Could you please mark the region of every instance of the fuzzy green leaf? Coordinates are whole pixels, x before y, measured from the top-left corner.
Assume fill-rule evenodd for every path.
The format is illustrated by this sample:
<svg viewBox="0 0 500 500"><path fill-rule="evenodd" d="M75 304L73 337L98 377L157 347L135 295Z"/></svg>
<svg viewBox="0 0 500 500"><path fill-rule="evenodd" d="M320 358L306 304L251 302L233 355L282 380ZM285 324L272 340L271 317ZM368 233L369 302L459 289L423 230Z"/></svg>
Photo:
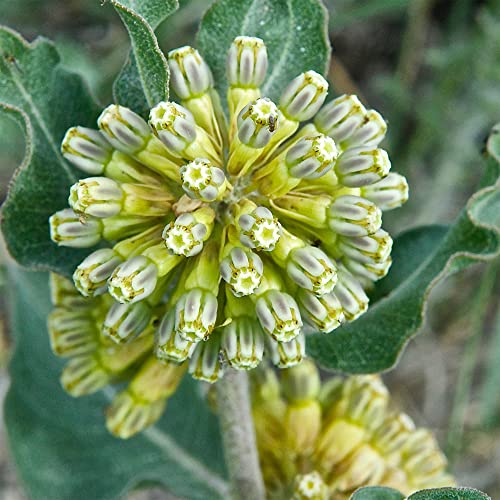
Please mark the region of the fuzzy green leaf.
<svg viewBox="0 0 500 500"><path fill-rule="evenodd" d="M407 341L418 332L424 319L426 303L433 287L447 275L465 268L475 262L494 258L500 253L500 229L497 224L500 211L500 198L499 163L495 159L490 142L488 147L490 155L481 189L470 200L458 219L446 232L439 226L418 229L410 232L395 241L394 263L388 276L380 285L380 291L374 293L374 298L384 297L372 306L366 314L356 321L342 327L328 335L315 334L308 341L308 352L325 368L350 373L373 373L387 370L394 365Z"/></svg>
<svg viewBox="0 0 500 500"><path fill-rule="evenodd" d="M214 414L210 411L198 385L188 376L169 402L165 415L158 423L138 436L125 441L112 437L105 428L103 411L112 396L111 391L74 400L64 392L58 382L62 364L50 351L45 321L50 309L47 276L42 273L30 273L10 269L12 316L12 327L16 348L10 367L12 383L5 401L5 419L11 451L21 480L29 497L34 500L98 500L123 498L128 490L144 482L160 483L177 496L193 499L211 499L228 498L228 494L217 420Z"/></svg>
<svg viewBox="0 0 500 500"><path fill-rule="evenodd" d="M41 269L51 269L63 273L71 271L86 253L59 247L50 241L48 219L51 214L67 206L69 188L78 178L77 171L66 162L60 153L60 143L67 129L73 125L94 126L98 113L98 109L87 88L78 75L70 72L61 65L60 57L52 43L40 37L32 43L28 43L16 33L6 28L0 28L0 111L16 121L24 133L26 141L25 159L15 175L2 211L2 228L9 251L18 262L27 267Z"/></svg>
<svg viewBox="0 0 500 500"><path fill-rule="evenodd" d="M112 0L112 4L120 16L129 33L132 48L127 60L116 80L113 89L114 97L116 102L132 109L146 118L150 108L159 102L168 99L169 72L166 59L158 44L154 31L161 22L178 8L178 0L124 0L120 1Z"/></svg>
<svg viewBox="0 0 500 500"><path fill-rule="evenodd" d="M428 489L422 490L413 494L408 497L408 500L491 500L489 496L475 489L469 488L439 488L435 489Z"/></svg>
<svg viewBox="0 0 500 500"><path fill-rule="evenodd" d="M217 0L205 15L201 23L197 38L199 49L213 71L217 88L224 97L227 88L226 79L226 54L234 38L239 35L256 36L262 38L268 47L269 67L267 77L262 89L264 95L276 100L289 81L302 72L312 69L325 75L329 64L330 48L327 32L327 11L319 0Z"/></svg>
<svg viewBox="0 0 500 500"><path fill-rule="evenodd" d="M367 487L361 488L355 492L352 496L350 500L404 500L404 496L399 492L391 488L375 486L376 487Z"/></svg>

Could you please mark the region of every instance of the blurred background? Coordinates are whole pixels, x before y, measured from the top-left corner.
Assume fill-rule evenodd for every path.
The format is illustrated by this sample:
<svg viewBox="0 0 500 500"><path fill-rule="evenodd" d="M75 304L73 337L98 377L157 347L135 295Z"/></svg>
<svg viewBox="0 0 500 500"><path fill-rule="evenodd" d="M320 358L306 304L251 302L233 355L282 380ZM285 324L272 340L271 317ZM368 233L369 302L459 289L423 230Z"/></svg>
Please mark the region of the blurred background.
<svg viewBox="0 0 500 500"><path fill-rule="evenodd" d="M333 47L333 57L329 75L334 94L357 93L366 104L380 111L389 123L389 132L384 144L396 169L408 177L411 190L410 200L403 208L385 215L384 226L394 235L416 225L451 222L474 190L482 173L480 155L488 131L500 118L500 0L325 0L330 16L330 37ZM417 423L432 428L446 451L459 484L476 487L500 499L500 291L497 276L498 262L474 266L464 273L449 278L432 292L425 329L406 349L398 366L384 377L395 397ZM83 75L102 105L111 102L111 83L124 61L129 45L126 33L110 5L99 5L98 0L0 0L0 22L17 30L30 41L41 34L55 41L65 62ZM158 32L160 44L165 51L192 42L199 19L211 2L202 0L180 0L181 8ZM24 154L23 136L15 125L0 115L0 203L5 197L9 179ZM0 241L0 391L2 398L8 385L6 365L11 347L2 289L5 285L3 266L7 258ZM24 498L8 456L4 431L0 431L0 499L19 500ZM134 500L167 498L159 489L130 495Z"/></svg>

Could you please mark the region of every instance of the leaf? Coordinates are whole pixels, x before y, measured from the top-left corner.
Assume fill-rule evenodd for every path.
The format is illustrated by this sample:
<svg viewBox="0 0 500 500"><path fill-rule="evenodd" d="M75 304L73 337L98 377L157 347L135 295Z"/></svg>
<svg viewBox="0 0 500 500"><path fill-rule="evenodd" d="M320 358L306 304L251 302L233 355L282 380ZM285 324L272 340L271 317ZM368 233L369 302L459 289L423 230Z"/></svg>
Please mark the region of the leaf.
<svg viewBox="0 0 500 500"><path fill-rule="evenodd" d="M14 120L25 134L26 148L24 160L14 176L2 213L2 228L9 252L23 266L38 269L51 269L62 273L71 271L88 251L78 251L59 247L50 241L48 219L51 214L67 206L69 187L78 179L78 174L64 159L59 151L60 143L67 129L76 124L87 126L95 125L98 109L87 88L80 77L63 67L54 45L45 39L39 38L32 43L28 43L14 31L0 27L0 111Z"/></svg>
<svg viewBox="0 0 500 500"><path fill-rule="evenodd" d="M149 109L159 102L168 99L169 74L167 61L159 46L154 31L161 22L178 8L178 0L124 0L120 1L112 0L112 4L120 16L129 33L132 47L128 59L114 83L113 92L115 101L130 108L145 117L149 114Z"/></svg>
<svg viewBox="0 0 500 500"><path fill-rule="evenodd" d="M312 69L325 75L329 64L330 48L327 31L327 11L319 0L217 0L207 12L202 20L197 37L199 49L213 71L217 88L224 97L227 89L226 78L226 58L227 52L234 38L239 35L256 36L262 38L267 46L269 62L267 78L262 88L262 94L274 100L278 99L282 91L289 81L302 72Z"/></svg>
<svg viewBox="0 0 500 500"><path fill-rule="evenodd" d="M391 488L385 487L373 486L375 487L364 487L359 489L351 496L350 500L404 500L404 496L399 492Z"/></svg>
<svg viewBox="0 0 500 500"><path fill-rule="evenodd" d="M408 500L491 500L489 496L475 489L469 488L439 488L435 489L428 489L422 490L413 494L408 497Z"/></svg>
<svg viewBox="0 0 500 500"><path fill-rule="evenodd" d="M11 451L29 498L36 500L86 500L90 498L96 500L122 498L128 490L143 482L160 483L176 495L192 499L215 499L228 497L217 419L210 410L196 383L188 376L169 402L165 415L157 424L137 437L124 441L115 438L108 433L104 425L103 408L108 405L111 391L75 400L63 392L58 382L62 362L50 352L45 322L50 308L46 274L31 273L10 269L10 276L12 286L12 326L16 347L10 366L11 384L5 403L5 418Z"/></svg>
<svg viewBox="0 0 500 500"><path fill-rule="evenodd" d="M349 373L374 373L389 369L395 364L404 346L418 331L422 325L429 293L446 275L461 270L475 262L495 258L500 252L500 234L496 221L500 208L499 163L489 157L482 189L473 196L454 224L444 233L443 228L433 226L412 231L395 240L394 255L396 259L388 276L380 285L382 291L374 294L375 298L386 295L369 309L367 313L355 322L345 325L329 335L315 334L307 342L308 351L323 367Z"/></svg>

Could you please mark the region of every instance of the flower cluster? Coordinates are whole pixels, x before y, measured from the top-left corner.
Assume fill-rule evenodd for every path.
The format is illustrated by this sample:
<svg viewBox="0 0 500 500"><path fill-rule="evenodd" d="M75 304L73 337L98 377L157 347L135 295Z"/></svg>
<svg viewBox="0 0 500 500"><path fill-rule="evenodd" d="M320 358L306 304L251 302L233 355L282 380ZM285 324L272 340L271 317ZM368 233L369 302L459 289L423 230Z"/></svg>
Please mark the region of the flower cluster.
<svg viewBox="0 0 500 500"><path fill-rule="evenodd" d="M266 354L281 369L299 363L303 358L307 331L331 332L345 321L352 321L367 310L368 300L365 289L388 272L392 239L381 227L381 213L405 203L409 189L403 176L390 171L389 155L377 146L386 133L386 124L378 112L366 109L354 95L343 95L324 105L329 85L320 74L309 70L292 80L276 103L261 94L267 67L267 51L262 39L238 36L229 50L227 61L228 91L228 117L216 92L209 66L192 46L174 50L168 54L172 87L181 102L159 102L150 112L148 121L121 105L109 105L98 118L98 131L78 126L69 129L62 143L63 157L88 175L70 188L69 206L50 217L51 239L59 245L86 248L100 244L74 271L73 282L85 301L84 326L78 323L80 308L52 317L52 337L69 320L93 331L92 342L86 339L81 347L72 346L70 366L77 366L81 356L103 351L107 364L115 366L111 346L132 361L151 349L157 361L151 361L153 372L158 363L186 365L194 377L214 383L223 373L224 362L237 369L255 368ZM61 342L73 344L81 337L68 333ZM91 381L104 380L87 371Z"/></svg>
<svg viewBox="0 0 500 500"><path fill-rule="evenodd" d="M416 429L410 417L392 409L387 389L378 376L356 376L345 379L336 377L321 385L318 372L312 363L305 361L300 365L281 372L281 385L272 370L264 370L253 378L253 409L260 459L269 498L293 498L297 500L345 500L359 487L370 485L381 485L394 488L407 495L421 489L454 485L454 479L446 472L447 462L431 432L424 428Z"/></svg>

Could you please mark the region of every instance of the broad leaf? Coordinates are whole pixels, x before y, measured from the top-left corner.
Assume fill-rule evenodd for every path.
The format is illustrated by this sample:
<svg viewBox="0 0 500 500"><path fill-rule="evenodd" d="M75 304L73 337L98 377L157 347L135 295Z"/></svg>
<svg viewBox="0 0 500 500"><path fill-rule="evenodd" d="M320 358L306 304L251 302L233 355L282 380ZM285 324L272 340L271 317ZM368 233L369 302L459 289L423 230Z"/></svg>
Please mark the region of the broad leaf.
<svg viewBox="0 0 500 500"><path fill-rule="evenodd" d="M404 496L399 492L391 488L375 486L376 487L365 487L358 490L352 495L350 500L404 500Z"/></svg>
<svg viewBox="0 0 500 500"><path fill-rule="evenodd" d="M197 38L199 49L213 71L217 88L224 97L227 88L226 79L226 55L231 43L235 37L241 35L262 37L267 46L269 61L268 75L262 89L264 95L276 100L288 82L303 71L312 70L325 74L329 65L330 47L327 34L327 11L319 0L217 0L205 15L201 23Z"/></svg>
<svg viewBox="0 0 500 500"><path fill-rule="evenodd" d="M165 414L158 424L138 436L125 441L112 437L105 428L103 410L109 403L109 391L95 396L73 399L64 392L58 382L62 363L50 351L45 322L50 309L47 276L41 273L28 273L18 270L11 270L10 275L13 290L10 298L13 305L12 324L16 347L10 366L12 382L5 403L5 416L10 446L20 477L30 498L34 500L85 500L90 498L94 500L121 498L131 488L142 482L160 483L176 495L192 499L216 499L228 497L217 419L209 409L196 383L188 376L170 401Z"/></svg>
<svg viewBox="0 0 500 500"><path fill-rule="evenodd" d="M178 8L178 0L128 0L118 1L112 0L113 5L127 29L130 37L132 49L126 62L115 82L113 90L115 101L134 110L143 116L147 117L150 108L159 102L168 99L168 93L169 73L166 59L158 44L154 31L161 22Z"/></svg>
<svg viewBox="0 0 500 500"><path fill-rule="evenodd" d="M395 364L404 346L412 336L417 333L424 319L426 302L433 287L448 274L462 269L477 261L494 258L500 252L500 234L498 226L498 215L500 211L499 163L494 159L491 142L488 147L491 156L488 160L482 189L473 196L455 223L445 233L442 227L436 226L414 230L395 240L394 264L390 273L380 285L380 291L374 293L374 298L385 297L373 305L366 314L356 321L342 327L328 335L316 334L308 339L308 352L324 367L348 373L374 373L389 369Z"/></svg>
<svg viewBox="0 0 500 500"><path fill-rule="evenodd" d="M489 496L475 489L469 488L439 488L435 489L430 489L422 490L413 494L408 497L408 500L491 500Z"/></svg>
<svg viewBox="0 0 500 500"><path fill-rule="evenodd" d="M0 110L16 121L23 131L26 139L26 149L24 161L15 174L8 196L2 211L2 228L9 251L18 262L30 268L51 269L61 272L72 270L88 251L83 252L58 247L50 241L48 219L54 212L67 206L69 188L78 178L77 172L64 160L59 150L61 141L67 129L73 125L95 126L98 109L86 87L79 76L62 67L60 58L53 44L42 37L29 44L17 34L6 28L0 28Z"/></svg>

